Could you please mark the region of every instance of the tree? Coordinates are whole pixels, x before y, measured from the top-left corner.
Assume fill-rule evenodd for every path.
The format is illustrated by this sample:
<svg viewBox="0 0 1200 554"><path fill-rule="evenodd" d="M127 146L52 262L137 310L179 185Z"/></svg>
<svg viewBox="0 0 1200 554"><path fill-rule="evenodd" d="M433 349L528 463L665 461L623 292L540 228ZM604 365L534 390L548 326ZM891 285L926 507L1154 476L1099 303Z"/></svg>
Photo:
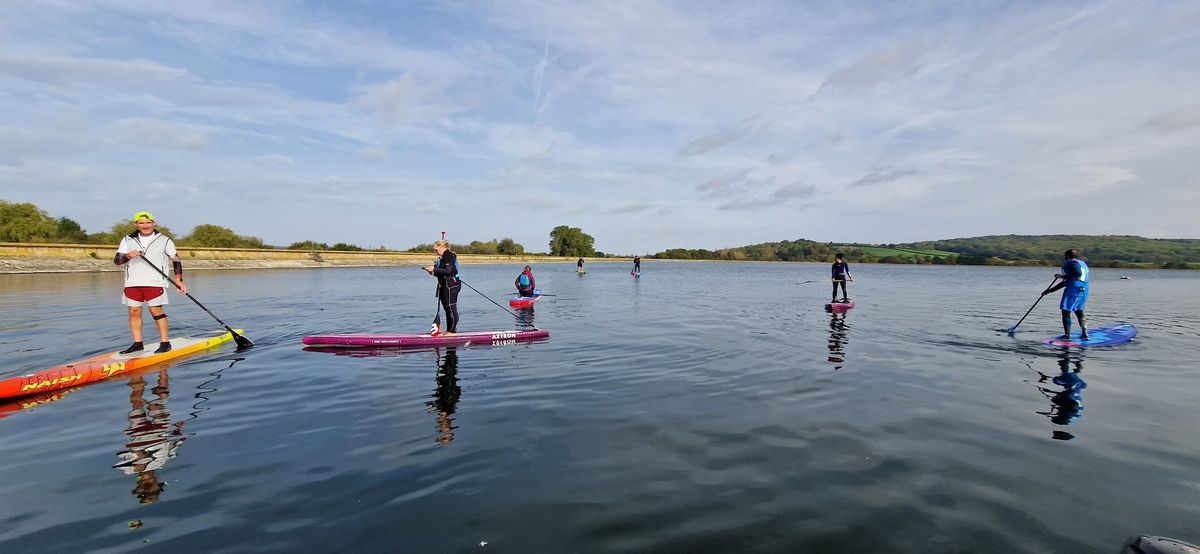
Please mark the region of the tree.
<svg viewBox="0 0 1200 554"><path fill-rule="evenodd" d="M48 242L57 234L57 222L45 212L32 203L13 203L0 200L0 241L15 242Z"/></svg>
<svg viewBox="0 0 1200 554"><path fill-rule="evenodd" d="M291 244L286 248L293 250L328 250L331 248L325 243L321 243L310 240L296 242Z"/></svg>
<svg viewBox="0 0 1200 554"><path fill-rule="evenodd" d="M120 220L111 226L110 231L88 234L87 239L87 243L92 244L98 244L117 245L123 238L136 230L136 226L131 220ZM156 230L160 233L173 239L175 238L174 234L169 228L160 225L156 225Z"/></svg>
<svg viewBox="0 0 1200 554"><path fill-rule="evenodd" d="M191 233L179 240L180 245L219 248L260 248L264 246L262 239L255 237L237 235L233 230L221 226L210 224L202 224L196 226Z"/></svg>
<svg viewBox="0 0 1200 554"><path fill-rule="evenodd" d="M516 243L510 238L502 238L497 244L497 251L499 254L510 255L520 255L524 253L524 249L523 245Z"/></svg>
<svg viewBox="0 0 1200 554"><path fill-rule="evenodd" d="M66 217L60 217L56 223L56 233L55 240L58 242L76 244L85 243L87 239L88 235L78 223Z"/></svg>
<svg viewBox="0 0 1200 554"><path fill-rule="evenodd" d="M591 257L595 253L593 237L583 232L581 228L560 225L551 230L549 246L551 256L584 257Z"/></svg>

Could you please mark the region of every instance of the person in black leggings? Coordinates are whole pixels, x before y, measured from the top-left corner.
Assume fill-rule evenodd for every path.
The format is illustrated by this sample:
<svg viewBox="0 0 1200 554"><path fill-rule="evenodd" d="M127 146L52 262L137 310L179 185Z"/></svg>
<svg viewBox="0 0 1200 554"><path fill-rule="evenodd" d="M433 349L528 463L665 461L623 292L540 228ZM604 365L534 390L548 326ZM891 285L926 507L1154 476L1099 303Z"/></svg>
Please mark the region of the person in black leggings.
<svg viewBox="0 0 1200 554"><path fill-rule="evenodd" d="M833 292L831 302L837 302L837 292L840 284L842 291L842 302L849 302L846 289L846 284L847 280L852 280L848 265L845 261L842 253L835 254L835 260L831 268L831 277L833 285Z"/></svg>
<svg viewBox="0 0 1200 554"><path fill-rule="evenodd" d="M437 294L447 318L446 335L452 335L456 333L459 316L457 308L457 298L462 285L458 278L457 258L455 253L450 250L448 241L444 240L434 242L434 250L439 256L434 265L423 267L427 272L438 279Z"/></svg>

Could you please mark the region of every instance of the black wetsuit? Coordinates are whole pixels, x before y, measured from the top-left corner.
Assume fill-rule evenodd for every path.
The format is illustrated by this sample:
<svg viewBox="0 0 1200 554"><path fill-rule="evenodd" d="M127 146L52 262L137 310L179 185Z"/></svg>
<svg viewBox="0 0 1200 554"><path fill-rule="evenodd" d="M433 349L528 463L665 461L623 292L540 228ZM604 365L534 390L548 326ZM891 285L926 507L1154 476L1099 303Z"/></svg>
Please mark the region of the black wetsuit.
<svg viewBox="0 0 1200 554"><path fill-rule="evenodd" d="M456 332L459 316L457 308L457 298L462 285L458 278L457 259L456 254L447 249L435 262L433 274L438 278L437 295L446 314L447 320L446 332L452 333Z"/></svg>
<svg viewBox="0 0 1200 554"><path fill-rule="evenodd" d="M831 270L831 274L833 282L833 301L837 301L837 292L840 284L843 298L848 298L848 294L846 288L846 282L850 275L847 262L833 262Z"/></svg>
<svg viewBox="0 0 1200 554"><path fill-rule="evenodd" d="M636 273L640 273L640 257L635 257L634 260L634 267L633 271Z"/></svg>

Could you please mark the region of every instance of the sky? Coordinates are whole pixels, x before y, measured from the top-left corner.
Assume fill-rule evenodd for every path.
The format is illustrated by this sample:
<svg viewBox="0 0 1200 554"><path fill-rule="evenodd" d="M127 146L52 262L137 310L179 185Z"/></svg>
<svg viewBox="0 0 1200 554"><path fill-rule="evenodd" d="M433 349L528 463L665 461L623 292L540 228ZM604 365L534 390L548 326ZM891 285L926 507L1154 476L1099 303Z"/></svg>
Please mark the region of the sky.
<svg viewBox="0 0 1200 554"><path fill-rule="evenodd" d="M546 251L551 229L562 224L584 229L602 252L645 254L672 248L719 248L794 239L881 244L996 234L1130 234L1162 238L1200 238L1200 1L1079 2L663 1L648 0L459 2L323 1L0 0L0 200L34 203L54 216L69 216L94 233L146 209L179 235L199 224L217 224L280 246L303 240L401 248L434 241L444 230L451 242L512 238L531 251Z"/></svg>

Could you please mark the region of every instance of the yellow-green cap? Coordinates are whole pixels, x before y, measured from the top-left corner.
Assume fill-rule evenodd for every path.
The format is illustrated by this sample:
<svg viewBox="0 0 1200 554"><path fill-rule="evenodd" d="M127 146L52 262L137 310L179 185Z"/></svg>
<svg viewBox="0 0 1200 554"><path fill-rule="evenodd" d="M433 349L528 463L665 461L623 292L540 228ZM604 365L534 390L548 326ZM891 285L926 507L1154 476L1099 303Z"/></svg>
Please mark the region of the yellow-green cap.
<svg viewBox="0 0 1200 554"><path fill-rule="evenodd" d="M136 222L140 220L145 219L155 221L155 219L151 213L147 211L140 211L133 215L133 221Z"/></svg>

